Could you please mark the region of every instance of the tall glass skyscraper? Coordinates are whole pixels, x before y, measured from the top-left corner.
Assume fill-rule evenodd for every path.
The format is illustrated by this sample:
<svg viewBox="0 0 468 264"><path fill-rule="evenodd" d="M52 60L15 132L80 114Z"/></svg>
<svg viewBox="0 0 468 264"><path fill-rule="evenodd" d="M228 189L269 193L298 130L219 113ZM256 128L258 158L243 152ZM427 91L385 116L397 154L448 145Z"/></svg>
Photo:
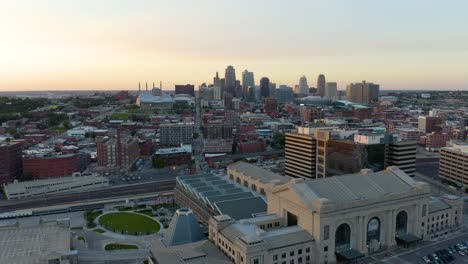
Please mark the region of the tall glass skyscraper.
<svg viewBox="0 0 468 264"><path fill-rule="evenodd" d="M242 83L243 93L243 97L246 98L249 96L248 93L248 87L255 87L254 77L254 73L246 70L242 73Z"/></svg>

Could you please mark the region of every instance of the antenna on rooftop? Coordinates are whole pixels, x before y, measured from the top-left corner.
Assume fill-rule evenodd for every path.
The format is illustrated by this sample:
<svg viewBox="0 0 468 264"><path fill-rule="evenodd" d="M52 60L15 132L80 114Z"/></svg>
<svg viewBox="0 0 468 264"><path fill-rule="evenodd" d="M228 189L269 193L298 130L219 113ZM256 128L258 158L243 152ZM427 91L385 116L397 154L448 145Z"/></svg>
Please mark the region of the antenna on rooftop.
<svg viewBox="0 0 468 264"><path fill-rule="evenodd" d="M139 81L138 84L139 93L141 93L141 85Z"/></svg>
<svg viewBox="0 0 468 264"><path fill-rule="evenodd" d="M148 90L148 85L146 81L146 93Z"/></svg>

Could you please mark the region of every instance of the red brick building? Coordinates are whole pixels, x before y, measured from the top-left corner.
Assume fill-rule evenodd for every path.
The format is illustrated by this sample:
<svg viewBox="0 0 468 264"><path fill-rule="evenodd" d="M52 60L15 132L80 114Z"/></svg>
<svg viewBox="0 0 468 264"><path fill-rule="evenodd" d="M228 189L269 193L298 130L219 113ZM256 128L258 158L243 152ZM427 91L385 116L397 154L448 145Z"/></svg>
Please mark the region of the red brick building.
<svg viewBox="0 0 468 264"><path fill-rule="evenodd" d="M47 155L41 156L26 156L23 161L24 171L24 175L31 174L33 179L44 179L56 177L71 176L73 172L78 172L78 159L76 154L55 155L57 154L52 153Z"/></svg>
<svg viewBox="0 0 468 264"><path fill-rule="evenodd" d="M13 181L15 179L19 178L22 174L23 169L22 154L22 144L19 142L8 142L4 143L0 143L0 184L2 184Z"/></svg>
<svg viewBox="0 0 468 264"><path fill-rule="evenodd" d="M426 142L426 150L431 151L439 151L440 148L445 147L446 147L446 143L450 140L450 135L448 134L443 133L440 131L436 131L429 134L427 135Z"/></svg>

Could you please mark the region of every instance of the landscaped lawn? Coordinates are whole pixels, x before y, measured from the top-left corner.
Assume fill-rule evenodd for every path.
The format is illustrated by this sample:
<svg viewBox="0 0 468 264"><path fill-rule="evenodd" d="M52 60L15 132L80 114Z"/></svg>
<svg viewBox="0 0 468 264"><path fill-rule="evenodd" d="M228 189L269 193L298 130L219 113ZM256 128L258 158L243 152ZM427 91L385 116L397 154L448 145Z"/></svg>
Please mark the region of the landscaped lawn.
<svg viewBox="0 0 468 264"><path fill-rule="evenodd" d="M73 231L78 230L83 230L83 227L81 226L77 226L69 228Z"/></svg>
<svg viewBox="0 0 468 264"><path fill-rule="evenodd" d="M138 246L130 244L126 244L110 243L112 244L108 244L105 246L105 250L113 250L130 249L138 249Z"/></svg>
<svg viewBox="0 0 468 264"><path fill-rule="evenodd" d="M135 211L138 213L147 215L151 217L154 215L152 210L150 209L143 209L145 210Z"/></svg>
<svg viewBox="0 0 468 264"><path fill-rule="evenodd" d="M104 215L99 218L99 223L107 229L119 233L123 232L131 235L150 234L158 232L160 230L160 226L157 222L150 218L145 216L129 212L117 212L115 213L111 213Z"/></svg>
<svg viewBox="0 0 468 264"><path fill-rule="evenodd" d="M107 232L105 230L101 229L96 229L92 230L94 231L101 234Z"/></svg>

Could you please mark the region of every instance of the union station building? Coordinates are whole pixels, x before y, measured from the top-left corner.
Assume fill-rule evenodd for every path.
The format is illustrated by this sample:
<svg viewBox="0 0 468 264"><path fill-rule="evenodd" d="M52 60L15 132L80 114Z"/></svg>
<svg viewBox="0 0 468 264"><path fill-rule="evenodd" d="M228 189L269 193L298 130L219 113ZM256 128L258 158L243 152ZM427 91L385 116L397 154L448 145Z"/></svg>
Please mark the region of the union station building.
<svg viewBox="0 0 468 264"><path fill-rule="evenodd" d="M259 264L264 263L280 264L327 263L348 263L396 245L405 247L417 244L419 241L445 235L461 227L463 214L463 200L456 196L431 197L429 184L416 181L396 167L389 167L385 170L378 172L364 170L360 173L312 180L292 179L286 183L266 190L267 210L265 215L243 220L234 220L227 215L211 217L209 223L209 239L235 263Z"/></svg>

